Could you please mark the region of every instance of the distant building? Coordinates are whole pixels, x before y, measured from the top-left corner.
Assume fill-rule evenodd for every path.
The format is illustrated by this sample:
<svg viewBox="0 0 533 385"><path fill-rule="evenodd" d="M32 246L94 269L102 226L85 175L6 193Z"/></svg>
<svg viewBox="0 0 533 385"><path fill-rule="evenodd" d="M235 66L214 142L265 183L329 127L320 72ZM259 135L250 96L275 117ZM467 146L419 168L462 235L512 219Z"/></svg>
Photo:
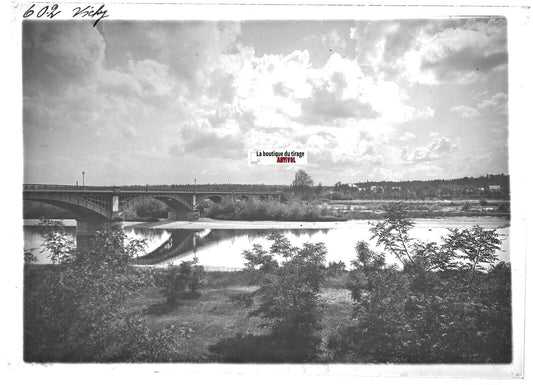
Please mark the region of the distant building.
<svg viewBox="0 0 533 385"><path fill-rule="evenodd" d="M501 186L499 185L489 185L489 190L492 191L499 191L501 190Z"/></svg>
<svg viewBox="0 0 533 385"><path fill-rule="evenodd" d="M372 186L371 185L370 190L373 192L379 193L383 193L384 189L382 186L374 186L376 185Z"/></svg>
<svg viewBox="0 0 533 385"><path fill-rule="evenodd" d="M357 184L353 183L348 183L349 187L356 190L360 190L359 186Z"/></svg>
<svg viewBox="0 0 533 385"><path fill-rule="evenodd" d="M401 191L401 186L392 186L391 189L393 191Z"/></svg>

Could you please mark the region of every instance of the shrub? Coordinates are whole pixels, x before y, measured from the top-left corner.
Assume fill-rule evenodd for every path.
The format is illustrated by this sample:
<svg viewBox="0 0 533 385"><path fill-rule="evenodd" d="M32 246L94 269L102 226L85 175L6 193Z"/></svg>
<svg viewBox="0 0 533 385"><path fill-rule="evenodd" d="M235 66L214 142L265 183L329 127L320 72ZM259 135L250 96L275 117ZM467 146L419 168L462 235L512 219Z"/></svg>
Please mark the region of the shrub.
<svg viewBox="0 0 533 385"><path fill-rule="evenodd" d="M346 265L343 261L340 261L336 262L329 262L327 267L326 270L327 275L331 276L335 276L340 274L345 271L346 271Z"/></svg>
<svg viewBox="0 0 533 385"><path fill-rule="evenodd" d="M316 205L309 205L299 201L294 201L287 203L283 203L275 201L253 201L247 202L236 202L228 201L211 205L206 215L208 217L218 219L249 220L287 220L306 221L317 220L321 218L321 211Z"/></svg>
<svg viewBox="0 0 533 385"><path fill-rule="evenodd" d="M128 311L125 305L127 299L133 297L137 290L152 283L151 271L131 269L128 262L142 250L144 243L136 240L128 240L121 229L98 232L87 248L80 250L75 249L58 223L46 221L44 234L44 245L51 253L52 266L26 266L24 280L24 360L30 362L102 362L168 360L174 353L171 348L174 344L174 331L170 329L155 333L150 331L139 315Z"/></svg>
<svg viewBox="0 0 533 385"><path fill-rule="evenodd" d="M462 207L461 210L462 211L468 211L472 209L472 204L471 206L470 202L465 202Z"/></svg>
<svg viewBox="0 0 533 385"><path fill-rule="evenodd" d="M366 242L357 243L356 258L352 263L353 269L349 274L348 285L354 302L353 325L341 328L328 340L328 346L336 360L370 362L439 363L468 363L511 362L511 336L510 265L502 263L494 266L500 243L495 230L485 230L478 226L462 230L452 229L439 246L434 242L423 243L409 238L409 231L414 224L406 215L401 204L389 207L385 220L374 225L372 231L377 243L400 262L402 270L386 264L385 255L371 250Z"/></svg>
<svg viewBox="0 0 533 385"><path fill-rule="evenodd" d="M157 221L157 218L162 218L167 216L167 208L163 203L156 200L151 199L149 200L144 200L136 204L133 209L135 213L139 218L143 218L147 219L151 221Z"/></svg>
<svg viewBox="0 0 533 385"><path fill-rule="evenodd" d="M161 292L165 297L167 305L171 307L174 307L178 305L180 300L195 298L199 297L200 293L198 291L202 283L204 272L203 266L198 266L198 259L195 258L191 261L183 261L179 266L172 266L158 276L157 282L159 286L162 286Z"/></svg>
<svg viewBox="0 0 533 385"><path fill-rule="evenodd" d="M318 293L324 278L326 248L322 243L313 244L305 243L302 248L294 247L283 235L273 234L268 237L273 243L269 251L264 250L260 245L254 245L253 250L244 252L244 256L247 261L246 270L250 277L251 283L259 287L252 292L234 296L232 300L248 308L252 308L248 315L262 317L269 332L265 335L258 336L249 334L226 339L210 347L210 351L216 354L220 360L236 362L307 362L315 360L318 356L321 339L317 332L321 329L320 321L321 315Z"/></svg>

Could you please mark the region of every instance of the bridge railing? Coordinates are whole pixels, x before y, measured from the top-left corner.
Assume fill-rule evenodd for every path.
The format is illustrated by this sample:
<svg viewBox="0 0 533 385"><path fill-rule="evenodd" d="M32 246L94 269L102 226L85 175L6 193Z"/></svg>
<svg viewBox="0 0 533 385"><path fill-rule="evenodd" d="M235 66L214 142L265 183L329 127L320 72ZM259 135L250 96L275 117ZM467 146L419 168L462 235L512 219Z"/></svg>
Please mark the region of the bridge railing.
<svg viewBox="0 0 533 385"><path fill-rule="evenodd" d="M251 194L277 194L282 193L281 189L277 188L279 186L271 187L267 186L225 185L206 185L202 186L186 185L174 185L118 186L84 186L52 184L23 184L23 191L55 190L60 191L103 191L132 192L159 192L163 191L174 192L190 192L214 194L218 193Z"/></svg>
<svg viewBox="0 0 533 385"><path fill-rule="evenodd" d="M71 190L75 191L84 190L97 190L108 191L113 189L113 187L105 186L82 186L70 185L48 184L23 184L23 191L36 190Z"/></svg>

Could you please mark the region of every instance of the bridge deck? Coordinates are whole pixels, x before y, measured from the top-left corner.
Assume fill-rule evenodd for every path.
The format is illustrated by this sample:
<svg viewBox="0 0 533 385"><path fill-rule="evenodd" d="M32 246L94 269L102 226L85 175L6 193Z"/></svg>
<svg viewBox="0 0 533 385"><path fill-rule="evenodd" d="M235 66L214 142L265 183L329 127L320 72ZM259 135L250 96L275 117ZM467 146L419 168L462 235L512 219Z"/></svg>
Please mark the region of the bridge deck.
<svg viewBox="0 0 533 385"><path fill-rule="evenodd" d="M247 190L242 189L233 190L227 187L204 189L192 186L165 187L159 186L148 186L144 187L140 186L87 186L63 185L33 184L23 184L23 192L37 191L46 192L97 193L110 193L121 194L136 193L134 194L146 193L155 194L153 193L200 194L280 194L280 190L272 190L267 187Z"/></svg>

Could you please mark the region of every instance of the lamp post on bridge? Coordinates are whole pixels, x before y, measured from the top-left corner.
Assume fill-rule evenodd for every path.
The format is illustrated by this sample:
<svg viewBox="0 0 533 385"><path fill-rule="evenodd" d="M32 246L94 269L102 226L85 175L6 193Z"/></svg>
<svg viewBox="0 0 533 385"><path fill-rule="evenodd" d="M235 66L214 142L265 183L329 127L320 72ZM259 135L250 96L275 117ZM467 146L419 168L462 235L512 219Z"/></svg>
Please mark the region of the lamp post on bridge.
<svg viewBox="0 0 533 385"><path fill-rule="evenodd" d="M196 178L194 178L194 189L192 205L193 205L193 211L195 211L197 209L196 204Z"/></svg>
<svg viewBox="0 0 533 385"><path fill-rule="evenodd" d="M84 181L85 171L82 171L82 187L84 187Z"/></svg>

